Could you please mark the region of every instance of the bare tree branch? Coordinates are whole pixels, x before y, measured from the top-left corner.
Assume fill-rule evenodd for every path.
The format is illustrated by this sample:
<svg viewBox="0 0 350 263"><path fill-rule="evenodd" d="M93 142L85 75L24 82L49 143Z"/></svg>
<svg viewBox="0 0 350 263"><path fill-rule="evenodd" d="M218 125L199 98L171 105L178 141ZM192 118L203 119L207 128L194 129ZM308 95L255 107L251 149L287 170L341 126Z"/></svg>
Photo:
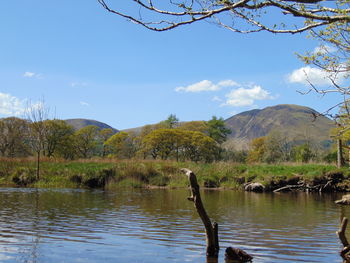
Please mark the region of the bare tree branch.
<svg viewBox="0 0 350 263"><path fill-rule="evenodd" d="M260 1L250 0L242 0L238 1L228 0L213 0L209 1L205 0L175 2L171 0L167 2L150 0L145 1L139 0L129 0L129 2L135 4L136 6L152 15L150 20L144 19L140 15L137 17L131 13L123 12L119 7L122 4L115 4L118 8L113 8L104 0L97 1L108 11L154 31L166 31L180 26L194 23L199 21L212 19L225 28L235 32L246 33L264 31L275 33L300 33L315 28L341 21L346 22L350 22L350 8L333 8L335 0L327 2L316 0L264 0ZM286 29L281 22L280 29L257 20L257 17L261 15L260 11L269 8L277 8L282 15L290 15L300 19L296 23L292 24ZM244 29L229 24L218 17L227 14L234 14L233 21L237 19L241 19L247 22L252 28L248 29ZM167 6L165 10L156 6Z"/></svg>

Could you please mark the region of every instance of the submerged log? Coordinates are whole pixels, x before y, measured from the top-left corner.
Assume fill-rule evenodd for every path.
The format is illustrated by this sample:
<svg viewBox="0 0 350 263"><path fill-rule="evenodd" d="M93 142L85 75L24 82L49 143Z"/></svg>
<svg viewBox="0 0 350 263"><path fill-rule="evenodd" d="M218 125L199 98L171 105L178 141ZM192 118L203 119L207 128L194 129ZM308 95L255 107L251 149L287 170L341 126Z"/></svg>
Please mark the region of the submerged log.
<svg viewBox="0 0 350 263"><path fill-rule="evenodd" d="M336 204L346 205L350 205L350 195L344 195L343 194L342 199L338 200L335 201Z"/></svg>
<svg viewBox="0 0 350 263"><path fill-rule="evenodd" d="M225 249L225 258L226 262L234 261L237 262L251 262L253 258L252 256L248 254L244 251L240 249L229 247Z"/></svg>

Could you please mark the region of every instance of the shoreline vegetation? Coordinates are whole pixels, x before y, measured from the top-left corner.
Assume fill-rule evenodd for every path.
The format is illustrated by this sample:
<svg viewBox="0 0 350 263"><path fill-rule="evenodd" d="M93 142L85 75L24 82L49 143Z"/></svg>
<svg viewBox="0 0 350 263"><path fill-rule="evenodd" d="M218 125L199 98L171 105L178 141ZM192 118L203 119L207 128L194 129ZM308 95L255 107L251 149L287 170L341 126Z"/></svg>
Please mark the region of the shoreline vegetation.
<svg viewBox="0 0 350 263"><path fill-rule="evenodd" d="M299 190L317 191L344 192L350 191L350 169L345 167L340 169L330 164L300 164L296 163L270 164L246 164L226 162L201 163L151 160L122 160L94 159L71 161L44 159L41 162L40 175L38 180L36 172L36 162L34 158L0 158L0 186L17 187L62 188L96 188L110 190L122 187L127 188L188 188L188 179L181 173L180 168L188 168L196 173L199 185L204 188L242 190L250 183L258 183L264 187L264 191L268 192L283 188L288 191L293 189L289 186L302 186Z"/></svg>

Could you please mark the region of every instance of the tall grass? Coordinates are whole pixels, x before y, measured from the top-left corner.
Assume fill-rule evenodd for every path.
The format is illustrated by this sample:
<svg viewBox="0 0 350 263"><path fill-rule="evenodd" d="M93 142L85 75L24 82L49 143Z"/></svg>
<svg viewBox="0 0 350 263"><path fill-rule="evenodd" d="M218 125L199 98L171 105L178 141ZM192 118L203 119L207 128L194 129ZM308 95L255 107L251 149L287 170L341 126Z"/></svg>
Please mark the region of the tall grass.
<svg viewBox="0 0 350 263"><path fill-rule="evenodd" d="M322 164L280 164L276 165L256 164L249 165L236 163L220 162L207 164L203 163L164 161L125 160L97 159L70 161L46 159L42 161L39 181L35 176L35 159L21 159L1 158L0 163L0 185L8 185L26 187L34 187L105 188L112 189L120 187L166 187L175 188L188 186L188 179L180 172L180 168L185 167L190 169L196 173L199 183L203 187L217 187L233 189L242 189L247 182L259 182L265 185L269 190L284 184L295 183L302 178L311 181L320 180L329 173L338 171L334 166ZM346 182L350 182L350 173L347 168L339 170L343 176L344 188L350 188Z"/></svg>

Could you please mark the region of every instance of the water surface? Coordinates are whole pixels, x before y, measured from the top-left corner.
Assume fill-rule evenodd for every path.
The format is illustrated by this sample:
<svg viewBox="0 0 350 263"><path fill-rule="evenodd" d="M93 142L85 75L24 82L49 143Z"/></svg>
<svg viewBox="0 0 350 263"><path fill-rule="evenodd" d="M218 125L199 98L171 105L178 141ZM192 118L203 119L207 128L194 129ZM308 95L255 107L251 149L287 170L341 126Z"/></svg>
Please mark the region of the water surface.
<svg viewBox="0 0 350 263"><path fill-rule="evenodd" d="M30 189L0 188L0 262L43 262L206 262L204 229L192 203L186 200L189 194L188 190L133 189L110 191L99 191L63 189ZM261 194L227 191L203 191L202 196L207 211L211 218L219 223L219 233L221 249L218 262L224 262L224 248L230 246L242 248L254 256L254 262L341 262L338 252L341 246L335 234L342 215L350 217L350 208L335 205L333 201L342 195L296 194Z"/></svg>

